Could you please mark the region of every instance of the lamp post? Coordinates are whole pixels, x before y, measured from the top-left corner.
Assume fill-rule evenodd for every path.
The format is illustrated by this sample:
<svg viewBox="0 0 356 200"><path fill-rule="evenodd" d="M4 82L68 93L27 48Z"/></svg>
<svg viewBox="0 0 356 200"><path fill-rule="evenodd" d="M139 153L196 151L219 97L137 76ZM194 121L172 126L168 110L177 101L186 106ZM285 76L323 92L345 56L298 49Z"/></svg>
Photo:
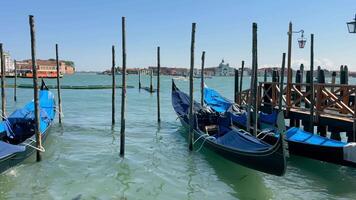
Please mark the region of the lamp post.
<svg viewBox="0 0 356 200"><path fill-rule="evenodd" d="M288 39L288 52L287 71L287 92L286 90L287 98L287 108L288 110L291 103L291 84L292 80L291 65L291 58L292 40L292 34L295 33L301 33L301 37L298 40L298 44L299 48L304 48L305 44L306 44L306 40L304 37L304 30L294 31L293 30L291 21L289 24ZM282 73L284 73L283 71Z"/></svg>
<svg viewBox="0 0 356 200"><path fill-rule="evenodd" d="M347 25L349 33L356 33L356 13L355 16L354 21L348 22L347 21Z"/></svg>

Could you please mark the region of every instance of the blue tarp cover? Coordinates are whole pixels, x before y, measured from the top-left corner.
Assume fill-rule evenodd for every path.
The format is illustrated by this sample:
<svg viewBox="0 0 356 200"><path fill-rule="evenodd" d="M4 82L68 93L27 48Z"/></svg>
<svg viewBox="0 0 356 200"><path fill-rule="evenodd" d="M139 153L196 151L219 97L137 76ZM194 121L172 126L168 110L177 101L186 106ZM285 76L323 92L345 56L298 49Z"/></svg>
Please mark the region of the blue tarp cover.
<svg viewBox="0 0 356 200"><path fill-rule="evenodd" d="M234 103L224 97L216 91L210 88L206 87L204 87L204 100L206 104L216 111L222 113L228 111L229 109ZM270 114L261 112L259 114L259 118L260 122L275 125L277 118L277 111L276 113L275 111ZM247 117L245 113L237 113L231 112L231 116L234 122L237 122L242 125L245 125Z"/></svg>
<svg viewBox="0 0 356 200"><path fill-rule="evenodd" d="M24 134L28 134L29 130L27 129L34 128L30 126L34 119L34 103L35 102L31 101L22 108L16 110L7 118L7 122L0 122L0 134L6 134L10 138L14 138L23 136ZM55 106L54 97L53 93L47 90L41 90L39 94L40 110L40 130L42 134L44 133L55 116L55 112L54 108ZM14 145L10 144L0 141L0 158L4 157L12 153L22 151L26 148L21 145ZM23 124L20 126L16 126L16 124ZM28 127L25 126L28 125Z"/></svg>
<svg viewBox="0 0 356 200"><path fill-rule="evenodd" d="M25 146L15 145L10 144L2 141L0 141L0 159L4 158L5 157L14 153L21 152L25 151Z"/></svg>
<svg viewBox="0 0 356 200"><path fill-rule="evenodd" d="M226 112L231 106L233 103L224 97L214 90L207 87L204 87L204 99L205 103L211 107L216 111L222 113L222 112Z"/></svg>
<svg viewBox="0 0 356 200"><path fill-rule="evenodd" d="M253 151L264 151L269 149L270 145L264 143L252 136L237 132L238 131L230 131L221 137L217 138L217 143L233 148L246 150Z"/></svg>
<svg viewBox="0 0 356 200"><path fill-rule="evenodd" d="M342 147L346 145L346 143L339 141L334 140L317 135L310 133L295 127L294 127L287 130L286 135L287 140L297 142L305 143L309 144L325 146L336 147Z"/></svg>

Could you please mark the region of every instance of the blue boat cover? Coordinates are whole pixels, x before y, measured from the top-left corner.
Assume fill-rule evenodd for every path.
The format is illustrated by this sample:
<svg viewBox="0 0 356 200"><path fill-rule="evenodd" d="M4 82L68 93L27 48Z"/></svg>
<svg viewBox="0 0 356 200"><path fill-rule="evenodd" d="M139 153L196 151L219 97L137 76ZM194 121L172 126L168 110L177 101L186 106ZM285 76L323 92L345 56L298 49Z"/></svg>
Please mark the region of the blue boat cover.
<svg viewBox="0 0 356 200"><path fill-rule="evenodd" d="M204 87L204 102L216 111L222 113L227 111L233 104L231 101L225 98L217 92L214 90L207 87Z"/></svg>
<svg viewBox="0 0 356 200"><path fill-rule="evenodd" d="M271 145L264 143L252 136L247 134L244 134L233 130L220 137L216 140L219 144L233 148L238 149L248 150L251 151L264 151L269 149Z"/></svg>
<svg viewBox="0 0 356 200"><path fill-rule="evenodd" d="M286 137L288 141L291 141L303 143L315 145L325 146L334 147L342 147L346 145L347 143L339 141L334 140L317 135L310 133L295 127L293 127L286 131Z"/></svg>
<svg viewBox="0 0 356 200"><path fill-rule="evenodd" d="M2 141L0 141L0 159L5 158L5 157L10 155L14 153L21 152L25 151L25 146L15 145L10 144Z"/></svg>
<svg viewBox="0 0 356 200"><path fill-rule="evenodd" d="M237 122L242 125L245 125L247 120L246 121L247 118L246 113L236 113L232 111L229 111L230 107L234 104L233 102L227 99L220 94L216 91L210 88L206 87L204 87L204 100L206 104L216 111L220 113L223 113L228 111L231 113L232 121ZM277 113L278 112L274 111L270 114L261 112L259 114L259 119L261 123L265 123L273 125L275 125L275 124L277 120Z"/></svg>
<svg viewBox="0 0 356 200"><path fill-rule="evenodd" d="M0 123L0 136L6 135L9 141L22 141L27 138L31 137L34 133L34 103L35 102L31 101L22 108L16 110L8 117L6 121ZM39 96L40 118L40 130L43 135L50 124L53 120L55 116L55 106L54 97L53 93L47 90L40 90ZM4 157L12 153L22 151L26 148L22 145L14 145L0 141L0 158Z"/></svg>

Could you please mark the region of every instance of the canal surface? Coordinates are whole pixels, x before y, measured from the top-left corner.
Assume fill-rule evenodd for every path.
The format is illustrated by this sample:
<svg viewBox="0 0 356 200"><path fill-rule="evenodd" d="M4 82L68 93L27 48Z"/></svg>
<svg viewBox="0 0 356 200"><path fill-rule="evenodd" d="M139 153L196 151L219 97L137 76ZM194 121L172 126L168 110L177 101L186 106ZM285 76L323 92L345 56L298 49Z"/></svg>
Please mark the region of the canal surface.
<svg viewBox="0 0 356 200"><path fill-rule="evenodd" d="M117 125L111 127L111 90L62 90L64 121L63 126L58 125L58 115L56 121L49 131L42 162L36 164L34 155L20 165L13 168L0 175L0 199L143 199L289 199L356 199L356 169L343 167L299 157L293 157L288 160L288 168L284 177L277 177L254 171L228 161L205 149L198 152L189 152L187 140L182 136L184 132L171 106L171 77L162 76L161 85L161 116L162 122L159 127L156 121L156 94L151 95L145 91L138 91L138 75L128 75L128 85L134 85L135 89L127 89L126 138L126 154L123 160L119 156L120 112L121 89L117 89L116 116ZM111 85L111 76L79 73L60 79L63 85ZM18 103L13 103L13 88L6 89L8 113L22 106L33 98L33 91L29 89L18 89ZM206 80L207 85L217 90L230 99L233 99L233 78L216 77ZM176 84L184 91L188 91L188 81L179 79ZM199 99L199 79L195 79L195 96ZM143 86L149 86L149 76L143 76ZM249 77L245 77L243 88L249 87ZM19 79L19 83L31 83L31 79ZM55 80L48 80L46 84L55 84ZM121 83L121 78L117 77L117 84ZM12 83L13 79L7 79L7 83Z"/></svg>

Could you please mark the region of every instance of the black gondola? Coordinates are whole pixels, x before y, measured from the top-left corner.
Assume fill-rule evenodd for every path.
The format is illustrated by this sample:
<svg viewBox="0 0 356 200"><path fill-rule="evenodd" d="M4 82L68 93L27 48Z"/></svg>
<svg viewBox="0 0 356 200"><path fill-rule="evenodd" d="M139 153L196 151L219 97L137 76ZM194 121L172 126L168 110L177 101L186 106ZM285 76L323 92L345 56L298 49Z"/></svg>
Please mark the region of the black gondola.
<svg viewBox="0 0 356 200"><path fill-rule="evenodd" d="M327 138L302 130L296 127L285 127L289 129L285 132L285 139L288 143L288 149L290 154L327 162L352 167L356 167L356 143L348 143ZM229 113L232 117L233 123L240 128L246 129L246 113L242 110L237 109L233 102L225 98L220 94L211 88L205 87L205 103L214 110L220 113ZM265 141L272 144L280 138L278 133L276 133L276 122L277 116L276 111L270 114L262 113L262 111L259 115L261 129L269 129L268 133L262 130L259 136ZM272 134L270 134L272 130Z"/></svg>
<svg viewBox="0 0 356 200"><path fill-rule="evenodd" d="M258 139L242 129L236 129L231 126L231 119L216 112L214 112L207 107L203 107L198 103L194 101L194 109L195 123L193 128L196 141L225 158L229 160L249 168L270 174L279 176L283 176L286 170L286 164L285 155L281 139L278 139L274 145L271 145ZM189 108L189 99L188 95L180 91L172 80L172 105L181 122L184 127L189 128L188 112Z"/></svg>

